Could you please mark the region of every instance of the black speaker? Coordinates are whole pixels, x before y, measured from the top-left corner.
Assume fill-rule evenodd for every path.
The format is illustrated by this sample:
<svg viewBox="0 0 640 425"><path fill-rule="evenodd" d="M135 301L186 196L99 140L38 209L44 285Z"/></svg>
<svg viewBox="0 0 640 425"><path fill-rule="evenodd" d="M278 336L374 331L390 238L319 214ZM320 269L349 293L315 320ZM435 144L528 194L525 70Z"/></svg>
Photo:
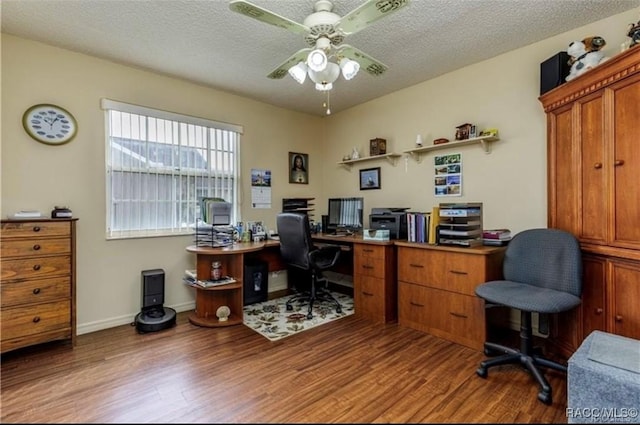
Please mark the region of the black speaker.
<svg viewBox="0 0 640 425"><path fill-rule="evenodd" d="M321 216L322 228L322 232L325 233L329 233L329 216L327 215L323 215Z"/></svg>
<svg viewBox="0 0 640 425"><path fill-rule="evenodd" d="M164 294L165 274L163 269L153 269L151 270L146 270L142 271L142 311L155 308L163 305L164 301Z"/></svg>
<svg viewBox="0 0 640 425"><path fill-rule="evenodd" d="M567 52L563 51L560 52L541 63L540 68L540 96L550 90L559 86L565 83L565 79L569 74L570 70L570 66L568 62L570 57Z"/></svg>

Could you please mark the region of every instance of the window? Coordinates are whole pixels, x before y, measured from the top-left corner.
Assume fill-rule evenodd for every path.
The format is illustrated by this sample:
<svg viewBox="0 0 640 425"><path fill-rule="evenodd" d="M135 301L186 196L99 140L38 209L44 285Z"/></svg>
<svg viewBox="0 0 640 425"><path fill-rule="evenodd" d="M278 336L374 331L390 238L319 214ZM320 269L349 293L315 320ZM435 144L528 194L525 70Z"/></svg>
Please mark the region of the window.
<svg viewBox="0 0 640 425"><path fill-rule="evenodd" d="M239 168L239 145L242 127L104 99L101 106L106 112L107 133L106 152L106 184L107 202L106 233L108 239L174 235L194 233L196 220L201 217L201 198L221 198L232 204L232 222L236 222L239 216L238 184Z"/></svg>

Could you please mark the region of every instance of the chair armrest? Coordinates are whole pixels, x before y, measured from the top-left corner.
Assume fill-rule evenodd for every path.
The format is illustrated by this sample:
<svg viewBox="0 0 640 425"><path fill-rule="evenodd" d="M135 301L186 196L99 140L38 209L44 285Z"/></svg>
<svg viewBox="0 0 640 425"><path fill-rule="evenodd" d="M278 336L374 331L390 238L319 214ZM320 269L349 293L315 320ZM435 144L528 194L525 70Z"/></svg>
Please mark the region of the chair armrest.
<svg viewBox="0 0 640 425"><path fill-rule="evenodd" d="M341 247L337 245L324 245L320 247L315 247L315 249L309 252L309 259L311 263L320 268L328 268L334 266L338 259L340 255L341 251Z"/></svg>

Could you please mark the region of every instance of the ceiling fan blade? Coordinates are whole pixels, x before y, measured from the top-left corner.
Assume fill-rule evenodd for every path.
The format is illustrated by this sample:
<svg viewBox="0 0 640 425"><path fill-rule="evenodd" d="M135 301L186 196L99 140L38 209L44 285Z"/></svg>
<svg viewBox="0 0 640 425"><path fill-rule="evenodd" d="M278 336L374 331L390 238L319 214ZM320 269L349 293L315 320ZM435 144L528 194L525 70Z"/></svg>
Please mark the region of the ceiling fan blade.
<svg viewBox="0 0 640 425"><path fill-rule="evenodd" d="M410 0L369 0L364 3L341 18L336 25L347 35L352 34L366 27L379 19L399 10L408 4Z"/></svg>
<svg viewBox="0 0 640 425"><path fill-rule="evenodd" d="M310 48L303 48L295 53L270 73L269 73L267 77L273 79L279 79L283 78L291 67L297 64L301 61L305 61L309 53L312 49Z"/></svg>
<svg viewBox="0 0 640 425"><path fill-rule="evenodd" d="M311 30L306 26L274 13L244 0L234 0L229 3L230 10L263 22L273 25L298 34L306 34Z"/></svg>
<svg viewBox="0 0 640 425"><path fill-rule="evenodd" d="M388 70L388 67L384 64L368 55L356 48L347 44L343 44L337 51L337 55L345 57L354 60L359 63L362 69L364 69L373 76L379 76Z"/></svg>

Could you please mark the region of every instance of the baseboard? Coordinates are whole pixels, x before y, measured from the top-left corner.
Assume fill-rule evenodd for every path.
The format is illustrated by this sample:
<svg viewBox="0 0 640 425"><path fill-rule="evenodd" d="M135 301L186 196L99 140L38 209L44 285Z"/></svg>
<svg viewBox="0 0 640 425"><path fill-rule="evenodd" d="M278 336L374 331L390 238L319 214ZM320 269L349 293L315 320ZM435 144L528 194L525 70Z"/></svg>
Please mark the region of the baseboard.
<svg viewBox="0 0 640 425"><path fill-rule="evenodd" d="M127 324L131 324L133 322L136 315L139 311L130 314L98 321L77 325L76 331L76 335L81 335L115 327ZM165 306L172 308L178 312L193 310L195 309L195 301L183 303L176 305Z"/></svg>

